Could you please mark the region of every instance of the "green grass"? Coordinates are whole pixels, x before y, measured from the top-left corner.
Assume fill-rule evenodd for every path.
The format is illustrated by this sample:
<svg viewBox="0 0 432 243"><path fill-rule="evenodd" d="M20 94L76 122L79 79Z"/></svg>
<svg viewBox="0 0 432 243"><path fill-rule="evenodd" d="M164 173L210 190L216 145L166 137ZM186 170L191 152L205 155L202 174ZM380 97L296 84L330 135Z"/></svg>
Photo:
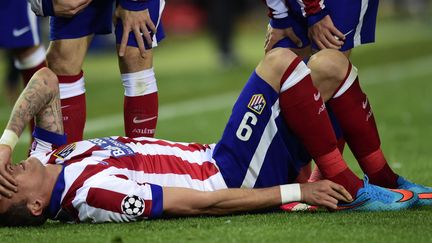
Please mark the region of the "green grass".
<svg viewBox="0 0 432 243"><path fill-rule="evenodd" d="M196 242L333 242L337 241L400 242L428 242L432 237L432 208L422 208L403 212L383 213L288 213L250 214L221 217L206 217L147 221L128 224L76 225L66 225L50 221L40 228L0 229L1 242ZM432 88L432 31L428 26L415 22L388 22L379 22L377 33L377 43L357 48L353 56L353 62L360 70L361 82L373 106L381 135L382 144L391 165L399 173L417 182L432 185L431 164L432 153L430 138L432 134L432 99L430 95ZM263 53L262 48L265 24L260 24L243 29L236 42L243 65L237 69L225 70L218 67L215 53L206 35L183 38L169 37L155 52L155 66L160 94L161 118L158 124L157 137L180 141L216 142L219 137L229 116L232 103ZM118 114L121 118L123 93L114 53L88 56L85 65L89 124L99 117L105 120ZM90 137L123 134L121 120L104 130L88 129L85 136ZM206 109L190 114L187 106L180 109L178 105L186 101L202 102ZM0 128L5 126L10 108L0 98ZM14 156L15 162L25 157L26 143L19 143ZM348 152L347 158L350 165L360 176L360 170ZM204 103L214 97L222 105Z"/></svg>

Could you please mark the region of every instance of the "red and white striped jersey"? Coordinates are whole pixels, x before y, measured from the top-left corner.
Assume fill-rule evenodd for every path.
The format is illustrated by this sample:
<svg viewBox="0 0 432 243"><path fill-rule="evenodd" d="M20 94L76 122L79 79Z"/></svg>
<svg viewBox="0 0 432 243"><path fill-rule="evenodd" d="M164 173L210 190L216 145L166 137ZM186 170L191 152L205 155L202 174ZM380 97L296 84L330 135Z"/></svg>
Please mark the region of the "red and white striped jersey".
<svg viewBox="0 0 432 243"><path fill-rule="evenodd" d="M52 144L36 136L31 155L37 158L44 164L63 164L63 170L54 188L49 209L53 217L62 209L79 221L102 222L117 222L134 221L140 219L157 217L162 214L162 203L163 199L162 190L163 186L190 188L203 191L211 191L227 187L212 156L214 145L205 145L194 143L177 143L151 138L143 138L109 137L86 140L62 146L53 150Z"/></svg>
<svg viewBox="0 0 432 243"><path fill-rule="evenodd" d="M301 11L304 17L307 17L311 15L315 14L319 12L325 8L324 0L266 0L264 1L267 6L269 10L269 17L276 19L282 19L288 17L288 10L294 7L292 2L297 2L294 4L300 6Z"/></svg>

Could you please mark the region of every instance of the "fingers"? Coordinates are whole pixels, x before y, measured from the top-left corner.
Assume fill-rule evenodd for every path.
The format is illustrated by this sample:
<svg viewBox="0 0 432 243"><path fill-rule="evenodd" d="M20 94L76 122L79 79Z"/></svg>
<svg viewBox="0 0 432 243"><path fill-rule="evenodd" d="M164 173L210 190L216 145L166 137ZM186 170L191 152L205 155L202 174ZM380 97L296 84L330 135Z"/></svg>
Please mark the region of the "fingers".
<svg viewBox="0 0 432 243"><path fill-rule="evenodd" d="M139 27L135 27L134 30L135 37L138 45L139 51L140 49L141 56L143 56L144 58L145 48L144 42L143 40L141 31Z"/></svg>
<svg viewBox="0 0 432 243"><path fill-rule="evenodd" d="M125 55L126 48L128 40L130 29L131 28L126 28L126 26L123 26L123 32L121 41L119 51L119 56L122 57Z"/></svg>
<svg viewBox="0 0 432 243"><path fill-rule="evenodd" d="M336 49L340 49L344 42L339 39L336 39L334 34L329 31L327 31L323 34L325 34L325 39L326 39L328 44L327 45L328 48Z"/></svg>
<svg viewBox="0 0 432 243"><path fill-rule="evenodd" d="M0 195L10 198L12 197L12 193L17 192L16 182L15 181L12 176L8 173L4 173L2 172L4 171L0 172Z"/></svg>
<svg viewBox="0 0 432 243"><path fill-rule="evenodd" d="M296 46L300 48L301 47L303 46L301 39L298 37L292 29L293 28L289 28L292 30L288 31L287 32L287 37L292 41L293 41Z"/></svg>
<svg viewBox="0 0 432 243"><path fill-rule="evenodd" d="M345 40L346 39L345 35L341 32L334 26L332 26L331 28L330 26L330 31L333 35L335 38L335 40L337 36L337 39L341 40Z"/></svg>
<svg viewBox="0 0 432 243"><path fill-rule="evenodd" d="M342 196L342 198L340 200L347 202L351 202L353 199L350 193L342 186L338 184L332 182L331 186L334 191L338 193L338 195Z"/></svg>

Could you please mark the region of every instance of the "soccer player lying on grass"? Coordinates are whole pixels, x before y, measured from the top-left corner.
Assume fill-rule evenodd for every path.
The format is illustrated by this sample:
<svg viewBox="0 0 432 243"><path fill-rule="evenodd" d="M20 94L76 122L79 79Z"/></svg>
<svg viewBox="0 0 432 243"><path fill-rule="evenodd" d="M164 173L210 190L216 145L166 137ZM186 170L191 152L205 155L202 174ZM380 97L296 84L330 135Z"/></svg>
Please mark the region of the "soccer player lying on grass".
<svg viewBox="0 0 432 243"><path fill-rule="evenodd" d="M309 63L311 70L291 51L279 48L269 52L256 68L234 106L232 115L221 139L217 144L178 143L150 138L104 137L65 145L59 105L57 79L49 69L43 69L36 74L16 103L0 145L0 163L0 193L4 196L0 201L0 222L5 225L35 225L43 223L47 217L55 219L67 215L76 221L107 222L113 221L118 222L133 221L145 218L155 218L165 215L197 215L204 214L217 215L273 207L293 201L300 201L333 209L374 211L383 210L399 210L412 207L419 201L417 194L407 190L390 190L369 184L366 178L363 182L348 168L336 146L336 140L323 101L331 98L346 75L349 63L343 55L336 51L321 51ZM9 162L12 150L26 123L36 115L35 141L30 158L13 167ZM302 169L310 160L310 153L328 180L313 183L293 184ZM320 92L312 84L311 71Z"/></svg>

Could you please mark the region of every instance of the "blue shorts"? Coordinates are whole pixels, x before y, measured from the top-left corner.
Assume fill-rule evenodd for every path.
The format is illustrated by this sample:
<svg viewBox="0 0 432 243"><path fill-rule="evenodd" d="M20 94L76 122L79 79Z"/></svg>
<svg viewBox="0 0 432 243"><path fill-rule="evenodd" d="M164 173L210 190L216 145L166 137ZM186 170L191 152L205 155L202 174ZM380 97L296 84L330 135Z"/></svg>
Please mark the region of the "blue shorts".
<svg viewBox="0 0 432 243"><path fill-rule="evenodd" d="M57 17L51 17L50 24L50 40L73 39L95 34L108 34L112 33L112 20L114 5L114 0L93 0L91 4L84 9L83 11L71 18ZM157 27L157 31L156 35L153 35L153 46L163 39L165 35L160 20L165 2L164 0L149 0L148 4L150 16ZM120 44L123 30L121 21L117 21L116 29L115 33L116 37L116 43ZM132 31L129 36L128 45L138 47L138 46L135 36ZM152 47L146 44L147 49Z"/></svg>
<svg viewBox="0 0 432 243"><path fill-rule="evenodd" d="M364 1L356 0L326 0L325 3L326 8L329 13L336 28L344 34L346 34L346 39L343 46L340 50L343 51L349 50L359 45L375 42L375 34L376 22L379 0L368 0ZM303 47L312 44L308 37L308 28L307 19L302 14L301 7L296 0L287 0L290 8L289 14L293 20L292 26L295 33L303 41ZM286 38L278 42L274 47L279 47L298 48L290 39ZM311 46L315 49L319 49L314 42Z"/></svg>
<svg viewBox="0 0 432 243"><path fill-rule="evenodd" d="M280 113L279 100L279 94L255 73L252 73L253 77L246 85L232 109L232 113L221 139L217 144L213 154L213 158L216 162L228 187L234 188L245 187L250 188L254 187L257 188L274 186L294 182L301 168L305 166L311 159L305 148L301 145L299 141L287 128Z"/></svg>
<svg viewBox="0 0 432 243"><path fill-rule="evenodd" d="M38 19L31 9L26 0L2 0L0 11L0 48L18 48L35 46L40 44L40 37L38 23Z"/></svg>

